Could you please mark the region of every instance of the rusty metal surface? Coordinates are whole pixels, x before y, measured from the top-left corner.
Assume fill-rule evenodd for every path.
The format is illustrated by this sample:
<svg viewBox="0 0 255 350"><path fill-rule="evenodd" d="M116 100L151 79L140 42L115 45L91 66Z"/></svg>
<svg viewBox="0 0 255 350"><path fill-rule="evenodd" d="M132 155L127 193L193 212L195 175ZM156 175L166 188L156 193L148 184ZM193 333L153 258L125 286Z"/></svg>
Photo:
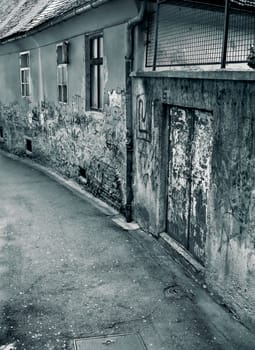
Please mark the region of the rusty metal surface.
<svg viewBox="0 0 255 350"><path fill-rule="evenodd" d="M170 146L169 177L168 200L168 231L170 235L187 248L188 238L187 239L188 217L188 210L189 205L188 200L189 185L190 151L190 143L191 119L184 109L173 107L170 111L170 134L169 138Z"/></svg>
<svg viewBox="0 0 255 350"><path fill-rule="evenodd" d="M194 132L192 144L192 152L191 156L192 160L191 185L191 198L190 217L189 240L189 250L200 262L205 263L205 247L207 230L208 224L207 220L208 194L210 184L211 170L211 161L213 132L212 128L213 118L210 112L196 110L194 111L195 117Z"/></svg>

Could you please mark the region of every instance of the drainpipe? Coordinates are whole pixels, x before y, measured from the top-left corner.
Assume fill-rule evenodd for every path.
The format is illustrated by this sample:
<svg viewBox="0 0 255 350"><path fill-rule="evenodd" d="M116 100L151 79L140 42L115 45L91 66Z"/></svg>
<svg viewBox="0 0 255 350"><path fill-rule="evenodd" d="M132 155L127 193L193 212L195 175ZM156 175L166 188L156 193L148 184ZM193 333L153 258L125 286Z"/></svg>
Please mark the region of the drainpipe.
<svg viewBox="0 0 255 350"><path fill-rule="evenodd" d="M133 212L132 208L133 200L133 113L132 106L133 108L132 99L132 80L130 76L133 69L134 48L133 45L133 30L135 26L141 22L144 18L145 10L146 10L147 0L144 0L140 8L139 12L137 16L129 20L127 24L126 41L125 71L126 77L126 131L127 135L126 140L126 155L127 159L126 176L126 204L125 213L127 222L131 222L133 218Z"/></svg>
<svg viewBox="0 0 255 350"><path fill-rule="evenodd" d="M155 40L154 49L153 66L153 71L157 70L156 69L157 59L158 43L158 37L159 21L159 0L157 0L156 16L155 31Z"/></svg>

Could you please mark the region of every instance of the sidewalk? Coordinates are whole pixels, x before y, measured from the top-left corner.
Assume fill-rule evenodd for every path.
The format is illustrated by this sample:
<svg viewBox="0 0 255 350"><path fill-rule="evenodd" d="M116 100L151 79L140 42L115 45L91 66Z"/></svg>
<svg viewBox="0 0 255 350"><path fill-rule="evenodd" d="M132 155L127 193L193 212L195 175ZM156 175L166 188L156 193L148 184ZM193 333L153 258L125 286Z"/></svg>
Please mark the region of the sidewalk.
<svg viewBox="0 0 255 350"><path fill-rule="evenodd" d="M100 339L98 348L116 349L114 335L126 335L129 346L122 349L139 350L134 348L135 340L128 335L139 335L141 342L141 347L153 350L255 350L255 336L233 318L231 314L215 303L207 292L187 276L181 266L173 260L168 252L156 239L142 231L134 225L121 227L119 217L115 211L85 192L70 180L66 180L29 160L21 161L0 151L0 191L1 195L0 230L0 346L14 342L16 349L28 350L63 349L77 350L90 349L96 349L97 339L89 341L83 339L89 337L108 336Z"/></svg>

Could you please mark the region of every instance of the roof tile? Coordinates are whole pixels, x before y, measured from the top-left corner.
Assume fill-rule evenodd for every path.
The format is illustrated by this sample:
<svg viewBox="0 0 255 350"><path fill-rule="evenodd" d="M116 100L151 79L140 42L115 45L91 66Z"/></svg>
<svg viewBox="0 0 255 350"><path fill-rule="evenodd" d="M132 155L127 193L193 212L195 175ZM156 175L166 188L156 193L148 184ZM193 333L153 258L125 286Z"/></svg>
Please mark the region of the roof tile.
<svg viewBox="0 0 255 350"><path fill-rule="evenodd" d="M3 39L13 35L23 33L28 31L42 24L47 21L56 17L76 7L95 1L95 0L24 0L0 0L0 8L3 2L3 6L4 5L1 9L0 14L0 39ZM7 6L6 2L9 2L9 6Z"/></svg>
<svg viewBox="0 0 255 350"><path fill-rule="evenodd" d="M14 36L28 31L74 8L97 0L0 0L0 40L10 36ZM232 2L240 6L251 7L255 8L255 0L229 0Z"/></svg>

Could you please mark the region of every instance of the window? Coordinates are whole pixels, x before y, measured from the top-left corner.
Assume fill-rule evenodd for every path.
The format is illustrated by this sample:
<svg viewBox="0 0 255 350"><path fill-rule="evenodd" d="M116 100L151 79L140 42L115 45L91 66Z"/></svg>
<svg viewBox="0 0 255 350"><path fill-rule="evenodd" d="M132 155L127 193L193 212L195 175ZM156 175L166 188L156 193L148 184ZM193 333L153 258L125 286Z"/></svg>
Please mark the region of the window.
<svg viewBox="0 0 255 350"><path fill-rule="evenodd" d="M26 97L30 96L30 56L29 52L25 52L20 54L20 73L21 89L21 93L22 97Z"/></svg>
<svg viewBox="0 0 255 350"><path fill-rule="evenodd" d="M58 101L66 103L67 101L67 65L58 65L57 70L57 76L58 94Z"/></svg>
<svg viewBox="0 0 255 350"><path fill-rule="evenodd" d="M67 80L68 82L67 75L67 66L69 62L68 61L68 52L69 46L67 42L57 45L57 77L58 97L58 101L61 102L67 103L68 96L67 87Z"/></svg>
<svg viewBox="0 0 255 350"><path fill-rule="evenodd" d="M86 178L86 172L85 168L81 167L79 167L79 176L84 177L82 178Z"/></svg>
<svg viewBox="0 0 255 350"><path fill-rule="evenodd" d="M102 35L91 37L90 42L90 108L93 109L98 110L103 108L103 98L104 88L103 65L103 39Z"/></svg>
<svg viewBox="0 0 255 350"><path fill-rule="evenodd" d="M4 127L0 126L0 139L3 139L4 135L3 134L3 128Z"/></svg>
<svg viewBox="0 0 255 350"><path fill-rule="evenodd" d="M32 139L28 138L25 139L26 145L26 150L28 153L32 153Z"/></svg>

